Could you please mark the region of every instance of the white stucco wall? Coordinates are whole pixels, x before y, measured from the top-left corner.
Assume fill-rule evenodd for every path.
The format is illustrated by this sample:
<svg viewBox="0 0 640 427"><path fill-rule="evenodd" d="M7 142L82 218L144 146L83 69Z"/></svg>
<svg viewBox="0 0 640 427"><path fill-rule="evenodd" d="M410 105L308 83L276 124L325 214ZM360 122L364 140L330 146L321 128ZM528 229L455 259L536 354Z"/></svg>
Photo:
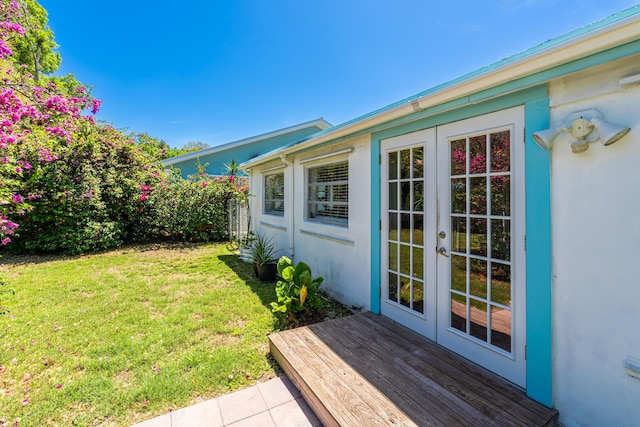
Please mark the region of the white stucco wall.
<svg viewBox="0 0 640 427"><path fill-rule="evenodd" d="M640 425L640 380L628 376L623 364L629 356L640 361L640 192L640 84L620 88L618 83L621 78L640 73L640 59L635 57L602 66L550 83L551 125L559 124L568 115L577 111L595 109L602 113L607 121L631 126L631 132L610 147L594 142L584 154L573 154L568 144L560 141L551 148L552 261L553 279L553 375L554 405L560 411L560 423L567 426L625 426Z"/></svg>
<svg viewBox="0 0 640 427"><path fill-rule="evenodd" d="M252 228L268 235L276 236L281 254L291 256L294 262L305 261L311 268L314 276L323 276L324 282L320 289L349 306L361 307L365 310L370 309L370 158L369 135L345 141L327 148L309 151L287 159L292 164L285 169L285 217L262 214L261 200L257 197L253 197L252 210ZM307 197L306 172L309 167L337 162L346 159L349 163L349 220L348 227L329 225L311 221L306 218L306 203ZM279 164L275 162L255 168L251 174L251 194L263 194L263 174L259 171ZM335 156L325 157L325 155L347 150L352 150Z"/></svg>

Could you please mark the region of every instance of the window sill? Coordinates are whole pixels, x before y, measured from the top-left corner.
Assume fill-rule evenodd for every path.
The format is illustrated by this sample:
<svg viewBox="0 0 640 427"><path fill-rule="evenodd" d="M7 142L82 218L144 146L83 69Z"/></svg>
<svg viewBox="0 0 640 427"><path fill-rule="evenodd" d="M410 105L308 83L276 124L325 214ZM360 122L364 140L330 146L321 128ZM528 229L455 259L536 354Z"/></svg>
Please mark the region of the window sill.
<svg viewBox="0 0 640 427"><path fill-rule="evenodd" d="M354 240L338 236L324 233L319 233L304 229L300 229L300 233L306 235L327 240L342 244L351 246L355 246L355 242Z"/></svg>
<svg viewBox="0 0 640 427"><path fill-rule="evenodd" d="M264 221L260 221L260 225L271 228L276 229L280 231L287 231L287 227L285 226L280 225Z"/></svg>

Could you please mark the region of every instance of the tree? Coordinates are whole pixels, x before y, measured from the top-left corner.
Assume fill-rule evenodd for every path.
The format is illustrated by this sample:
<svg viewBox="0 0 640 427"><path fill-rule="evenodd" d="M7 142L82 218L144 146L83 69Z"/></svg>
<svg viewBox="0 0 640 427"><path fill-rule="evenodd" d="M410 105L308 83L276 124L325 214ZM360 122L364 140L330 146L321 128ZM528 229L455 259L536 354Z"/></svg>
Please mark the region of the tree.
<svg viewBox="0 0 640 427"><path fill-rule="evenodd" d="M192 152L200 151L201 150L211 148L211 146L207 143L206 143L199 141L190 141L181 148L183 150L187 152L187 153Z"/></svg>
<svg viewBox="0 0 640 427"><path fill-rule="evenodd" d="M58 70L61 62L61 57L59 52L55 51L59 46L54 39L54 33L48 25L48 12L35 0L15 0L20 10L20 14L16 17L18 22L24 29L24 37L19 37L14 39L13 49L14 53L13 57L14 61L17 65L26 65L26 70L31 73L37 82L40 78L42 73L48 74Z"/></svg>

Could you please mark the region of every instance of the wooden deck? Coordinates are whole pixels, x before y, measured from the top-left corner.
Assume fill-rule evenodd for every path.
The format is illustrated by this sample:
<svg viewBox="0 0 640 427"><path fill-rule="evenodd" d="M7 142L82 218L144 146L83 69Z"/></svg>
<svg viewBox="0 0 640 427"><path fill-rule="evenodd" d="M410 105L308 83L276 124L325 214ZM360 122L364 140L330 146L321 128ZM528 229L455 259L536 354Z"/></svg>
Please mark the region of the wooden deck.
<svg viewBox="0 0 640 427"><path fill-rule="evenodd" d="M524 392L501 378L386 318L369 313L364 313L269 335L271 353L325 426L463 426L556 426L558 412L528 398Z"/></svg>

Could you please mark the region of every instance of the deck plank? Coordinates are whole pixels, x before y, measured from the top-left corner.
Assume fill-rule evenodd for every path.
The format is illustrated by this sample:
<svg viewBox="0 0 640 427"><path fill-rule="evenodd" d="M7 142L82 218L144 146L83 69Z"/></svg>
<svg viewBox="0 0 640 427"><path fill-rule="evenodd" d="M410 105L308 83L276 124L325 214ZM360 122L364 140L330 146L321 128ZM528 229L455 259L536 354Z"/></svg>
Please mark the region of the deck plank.
<svg viewBox="0 0 640 427"><path fill-rule="evenodd" d="M286 331L278 335L281 340L276 339L276 343L281 351L290 354L295 353L294 357L289 356L287 360L291 368L295 369L299 375L303 376L307 385L313 392L316 399L322 401L327 410L338 425L361 425L363 419L367 419L367 425L376 426L396 425L401 426L415 426L411 419L407 416L364 378L347 365L320 340L311 335L307 328L303 327L294 331ZM327 424L327 416L316 413L325 425L332 424L331 419Z"/></svg>
<svg viewBox="0 0 640 427"><path fill-rule="evenodd" d="M367 319L389 330L391 334L386 334L386 338L402 337L413 349L417 348L413 343L420 343L419 352L422 358L413 358L408 361L412 362L423 359L435 365L440 370L448 373L450 377L460 381L464 391L473 391L485 401L503 404L500 408L505 409L516 410L519 417L526 419L533 417L535 421L532 425L539 425L537 418L543 419L558 413L554 410L551 410L543 405L528 398L522 390L496 375L414 332L388 319L369 313L365 313L360 316L351 316L353 321L361 321ZM461 377L457 375L459 370L467 374ZM438 360L445 363L437 363ZM513 403L517 404L515 409ZM380 333L380 329L375 329Z"/></svg>
<svg viewBox="0 0 640 427"><path fill-rule="evenodd" d="M370 313L364 313L269 335L273 356L290 377L321 421L325 426L398 425L437 425L553 426L557 421L557 412L529 399L522 390L499 377L406 328L386 318Z"/></svg>
<svg viewBox="0 0 640 427"><path fill-rule="evenodd" d="M428 364L416 359L416 355L404 349L396 342L401 336L391 337L380 336L368 325L357 327L358 323L351 321L342 325L318 325L318 330L327 329L338 335L344 335L342 345L346 347L360 347L360 360L352 358L341 349L337 351L347 363L351 364L368 378L377 370L372 367L389 367L382 371L395 380L394 385L400 391L390 390L388 385L381 382L371 381L385 393L389 392L396 396L394 402L404 408L407 399L419 401L419 409L413 415L425 420L425 413L438 414L438 418L447 425L457 424L500 425L516 425L521 424L517 417L503 410L512 408L512 401L506 401L502 408L493 403L488 403L482 398L473 399L464 394L465 389L454 379L449 378ZM407 384L412 393L405 392ZM367 355L362 353L368 353L368 360L364 360ZM495 399L503 396L494 396Z"/></svg>

